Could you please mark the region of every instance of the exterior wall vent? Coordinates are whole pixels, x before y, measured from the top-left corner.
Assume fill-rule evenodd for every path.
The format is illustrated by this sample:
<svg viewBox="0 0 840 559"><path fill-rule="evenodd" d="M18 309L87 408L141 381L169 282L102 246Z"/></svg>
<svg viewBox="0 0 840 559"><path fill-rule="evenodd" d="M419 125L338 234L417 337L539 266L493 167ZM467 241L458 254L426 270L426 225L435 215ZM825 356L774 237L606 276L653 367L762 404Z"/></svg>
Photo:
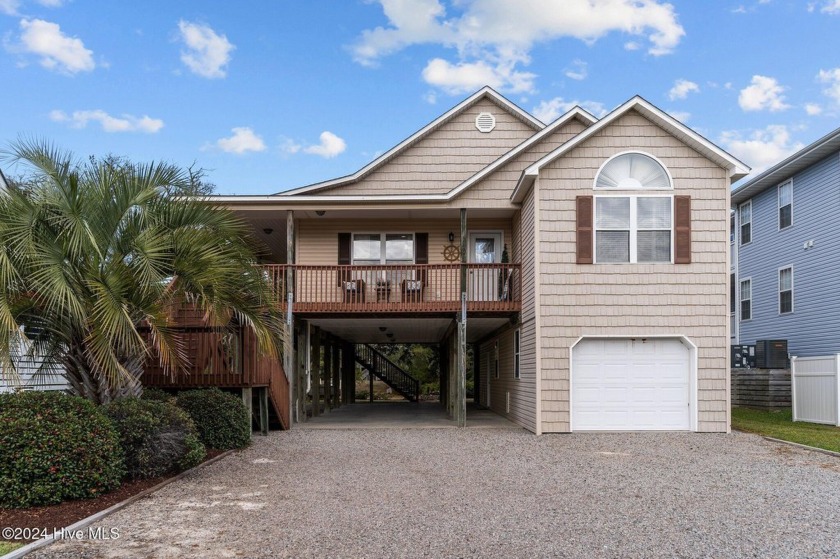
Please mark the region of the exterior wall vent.
<svg viewBox="0 0 840 559"><path fill-rule="evenodd" d="M480 132L484 133L488 133L492 131L495 127L496 122L495 118L491 113L487 112L481 112L476 118L475 123L476 127Z"/></svg>

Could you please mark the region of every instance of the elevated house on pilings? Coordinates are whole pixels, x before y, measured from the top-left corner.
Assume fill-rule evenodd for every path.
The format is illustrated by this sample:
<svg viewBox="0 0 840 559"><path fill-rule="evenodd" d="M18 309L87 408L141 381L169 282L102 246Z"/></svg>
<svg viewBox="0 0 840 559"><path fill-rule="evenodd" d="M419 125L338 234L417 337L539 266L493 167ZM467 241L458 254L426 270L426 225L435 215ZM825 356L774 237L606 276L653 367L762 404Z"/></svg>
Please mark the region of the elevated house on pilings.
<svg viewBox="0 0 840 559"><path fill-rule="evenodd" d="M214 199L241 214L269 249L264 266L286 311L291 331L283 365L290 422L354 400L354 370L357 363L410 399L417 398L417 383L372 347L372 343L434 343L441 355L441 400L450 416L462 425L467 422L465 385L468 345L474 350L475 401L536 434L585 430L678 430L729 431L728 223L730 183L748 173L747 166L643 99L633 98L599 120L577 106L547 126L488 87L483 88L352 175L269 196L219 196Z"/></svg>

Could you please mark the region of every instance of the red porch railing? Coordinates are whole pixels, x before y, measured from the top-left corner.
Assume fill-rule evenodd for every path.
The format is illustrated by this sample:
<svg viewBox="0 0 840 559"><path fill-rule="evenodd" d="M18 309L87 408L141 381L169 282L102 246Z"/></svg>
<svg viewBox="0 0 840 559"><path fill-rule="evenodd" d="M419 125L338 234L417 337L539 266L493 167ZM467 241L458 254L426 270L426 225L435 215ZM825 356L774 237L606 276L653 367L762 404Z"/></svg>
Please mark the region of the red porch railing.
<svg viewBox="0 0 840 559"><path fill-rule="evenodd" d="M294 312L299 313L397 312L455 312L461 309L461 264L454 264L412 265L360 265L338 266L298 265L268 265L264 267L267 276L273 284L278 297L284 305L289 291L286 287L288 270L292 269ZM467 264L467 312L515 312L521 309L521 265L511 263Z"/></svg>

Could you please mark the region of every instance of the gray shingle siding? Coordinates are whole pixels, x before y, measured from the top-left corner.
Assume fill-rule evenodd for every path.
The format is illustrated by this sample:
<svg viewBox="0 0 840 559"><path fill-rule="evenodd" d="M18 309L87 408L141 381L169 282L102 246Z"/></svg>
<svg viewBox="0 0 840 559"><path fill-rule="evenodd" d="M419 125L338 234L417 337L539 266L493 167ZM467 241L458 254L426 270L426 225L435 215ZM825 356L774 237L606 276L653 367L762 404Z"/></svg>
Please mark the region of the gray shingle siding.
<svg viewBox="0 0 840 559"><path fill-rule="evenodd" d="M813 356L840 352L840 153L835 153L793 176L793 226L779 231L777 187L768 188L752 198L752 243L739 247L738 279L752 278L752 320L740 321L739 343L750 344L759 339L788 339L790 353L799 356ZM778 282L779 267L793 266L794 313L779 315ZM814 240L813 248L803 249L803 243Z"/></svg>

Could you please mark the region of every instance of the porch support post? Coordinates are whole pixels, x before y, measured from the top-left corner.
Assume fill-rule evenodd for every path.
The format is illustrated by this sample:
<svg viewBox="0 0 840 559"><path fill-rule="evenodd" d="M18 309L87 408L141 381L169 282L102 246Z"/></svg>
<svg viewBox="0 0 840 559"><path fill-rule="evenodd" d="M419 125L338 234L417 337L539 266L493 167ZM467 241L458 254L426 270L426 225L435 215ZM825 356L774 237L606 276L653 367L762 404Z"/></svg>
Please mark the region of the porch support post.
<svg viewBox="0 0 840 559"><path fill-rule="evenodd" d="M286 301L286 337L284 345L283 367L289 384L290 415L294 415L296 421L300 422L298 406L299 397L296 392L296 380L297 375L295 369L296 357L294 353L294 335L293 302L294 298L293 293L294 280L292 264L294 264L294 213L291 209L286 211L286 221L287 228L286 237L287 241L286 252L286 276L284 280L284 290L275 295L281 300L285 295ZM290 417L290 428L292 421Z"/></svg>
<svg viewBox="0 0 840 559"><path fill-rule="evenodd" d="M340 389L341 385L340 378L340 346L337 339L333 338L331 342L333 348L332 352L333 362L332 360L333 391L332 395L333 401L333 407L341 407L342 401Z"/></svg>
<svg viewBox="0 0 840 559"><path fill-rule="evenodd" d="M252 388L248 387L243 387L241 390L241 395L243 403L247 409L249 420L249 426L252 430L253 424L253 407L252 392Z"/></svg>
<svg viewBox="0 0 840 559"><path fill-rule="evenodd" d="M324 387L324 408L326 413L330 412L332 408L332 402L331 398L332 386L331 366L332 358L332 344L329 335L325 335L323 339L324 345L323 371Z"/></svg>
<svg viewBox="0 0 840 559"><path fill-rule="evenodd" d="M344 401L347 405L355 402L355 357L354 355L355 349L354 345L345 341L342 345L342 358L343 380L342 384Z"/></svg>
<svg viewBox="0 0 840 559"><path fill-rule="evenodd" d="M474 387L474 402L477 406L481 404L483 386L484 380L481 376L480 355L480 343L473 343L473 365Z"/></svg>
<svg viewBox="0 0 840 559"><path fill-rule="evenodd" d="M447 340L438 344L440 374L439 379L440 401L448 413L449 407L448 401L449 399L449 374L448 370L449 360L447 348Z"/></svg>
<svg viewBox="0 0 840 559"><path fill-rule="evenodd" d="M316 326L311 328L311 373L312 377L310 390L312 398L312 418L316 417L320 415L321 370L321 333L320 328Z"/></svg>
<svg viewBox="0 0 840 559"><path fill-rule="evenodd" d="M298 339L297 371L298 375L296 402L296 412L298 416L298 421L303 422L307 421L306 402L307 370L310 359L310 327L308 321L302 321L301 328Z"/></svg>
<svg viewBox="0 0 840 559"><path fill-rule="evenodd" d="M460 281L461 289L461 308L458 318L457 343L457 372L456 385L455 418L459 427L464 427L466 422L466 325L467 315L466 311L467 303L467 252L468 247L467 212L466 208L460 208L460 215L461 241L460 239L461 267Z"/></svg>
<svg viewBox="0 0 840 559"><path fill-rule="evenodd" d="M258 388L260 429L262 435L267 436L269 433L269 422L268 399L268 387Z"/></svg>

